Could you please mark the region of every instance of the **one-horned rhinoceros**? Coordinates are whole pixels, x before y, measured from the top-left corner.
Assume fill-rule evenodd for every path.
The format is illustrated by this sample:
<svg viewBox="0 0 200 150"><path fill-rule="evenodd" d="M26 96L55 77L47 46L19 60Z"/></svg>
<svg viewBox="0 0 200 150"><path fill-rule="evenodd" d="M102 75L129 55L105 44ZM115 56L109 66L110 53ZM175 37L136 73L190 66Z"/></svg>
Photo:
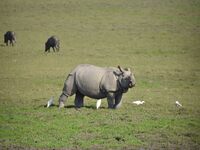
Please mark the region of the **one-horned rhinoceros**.
<svg viewBox="0 0 200 150"><path fill-rule="evenodd" d="M15 32L11 31L7 31L4 35L4 43L6 43L7 47L9 42L10 42L10 43L13 47L15 42L16 44L16 36Z"/></svg>
<svg viewBox="0 0 200 150"><path fill-rule="evenodd" d="M79 108L83 106L83 100L84 96L87 96L94 99L98 99L107 98L108 106L108 108L118 108L121 106L123 93L127 92L129 88L131 88L135 86L136 82L133 73L129 70L131 69L122 69L119 65L118 68L112 67L105 68L99 67L93 65L85 64L81 64L76 67L70 74L69 72L67 79L65 80L63 90L61 96L60 94L59 102L59 106L60 108L64 107L64 102L68 97L74 95L72 94L76 94L74 102L75 106L75 107Z"/></svg>
<svg viewBox="0 0 200 150"><path fill-rule="evenodd" d="M50 48L52 47L54 52L55 52L55 48L58 52L60 47L60 42L58 38L55 36L50 36L52 37L48 38L47 42L45 44L45 52L48 52L46 51L50 52Z"/></svg>

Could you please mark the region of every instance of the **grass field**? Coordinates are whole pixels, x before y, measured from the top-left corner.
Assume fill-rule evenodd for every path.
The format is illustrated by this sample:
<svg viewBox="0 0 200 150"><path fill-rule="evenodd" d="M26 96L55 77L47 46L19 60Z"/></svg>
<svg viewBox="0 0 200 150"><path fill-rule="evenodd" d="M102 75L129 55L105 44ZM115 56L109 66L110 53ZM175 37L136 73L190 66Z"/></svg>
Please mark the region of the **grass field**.
<svg viewBox="0 0 200 150"><path fill-rule="evenodd" d="M28 148L37 149L154 149L200 149L200 41L200 0L194 0L91 0L36 0L32 1L22 0L1 0L0 7L0 32L1 36L0 49L0 149L24 149ZM66 103L67 108L59 110L57 106L59 97L67 75L77 64L86 63L101 66L113 66L130 67L135 73L137 84L135 88L124 94L122 108L115 110L107 109L107 100L103 99L101 109L95 110L96 101L89 98L85 98L85 106L79 110L74 109L73 105L74 97L70 97ZM60 39L60 52L44 54L44 43L50 35L57 35ZM6 47L3 41L3 34L9 30L14 30L17 35L17 44L13 47ZM44 107L50 96L54 96L56 106L49 108ZM146 104L139 106L134 106L131 102L138 99L144 100ZM176 100L180 101L184 107L178 109L175 105Z"/></svg>

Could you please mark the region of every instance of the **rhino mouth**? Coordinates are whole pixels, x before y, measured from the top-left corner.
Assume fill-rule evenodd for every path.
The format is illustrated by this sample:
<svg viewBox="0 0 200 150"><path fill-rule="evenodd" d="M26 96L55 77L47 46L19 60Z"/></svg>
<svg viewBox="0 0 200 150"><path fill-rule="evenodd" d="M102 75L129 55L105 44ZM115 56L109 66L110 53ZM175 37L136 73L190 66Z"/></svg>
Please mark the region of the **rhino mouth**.
<svg viewBox="0 0 200 150"><path fill-rule="evenodd" d="M131 88L135 87L135 84L131 83L129 84L129 88Z"/></svg>

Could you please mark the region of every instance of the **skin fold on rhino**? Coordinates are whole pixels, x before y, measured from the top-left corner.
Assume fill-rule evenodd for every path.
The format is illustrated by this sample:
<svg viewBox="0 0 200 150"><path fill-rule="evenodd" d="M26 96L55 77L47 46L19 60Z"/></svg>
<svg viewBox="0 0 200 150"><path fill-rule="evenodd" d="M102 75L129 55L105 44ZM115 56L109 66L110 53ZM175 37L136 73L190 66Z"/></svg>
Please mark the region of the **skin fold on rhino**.
<svg viewBox="0 0 200 150"><path fill-rule="evenodd" d="M59 102L59 106L60 108L64 107L64 103L67 98L75 94L75 99L74 101L75 107L79 108L83 106L84 102L84 96L87 96L94 99L100 99L107 98L108 106L108 108L118 108L121 106L122 100L122 95L128 91L128 89L134 87L136 82L135 83L135 78L133 74L130 70L131 69L122 69L122 68L118 66L118 68L113 67L109 67L105 68L87 64L81 64L76 67L72 72L68 74L66 81L65 79L63 90L61 96L60 94Z"/></svg>

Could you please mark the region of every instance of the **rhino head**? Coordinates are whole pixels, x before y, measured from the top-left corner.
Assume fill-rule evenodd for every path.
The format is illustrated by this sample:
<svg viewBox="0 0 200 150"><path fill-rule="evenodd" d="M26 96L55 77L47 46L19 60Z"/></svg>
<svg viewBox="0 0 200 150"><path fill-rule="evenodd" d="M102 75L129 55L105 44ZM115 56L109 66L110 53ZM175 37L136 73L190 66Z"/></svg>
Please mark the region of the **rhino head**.
<svg viewBox="0 0 200 150"><path fill-rule="evenodd" d="M4 43L7 43L8 41L8 39L5 33L4 36Z"/></svg>
<svg viewBox="0 0 200 150"><path fill-rule="evenodd" d="M46 41L45 46L45 52L50 49L50 46Z"/></svg>
<svg viewBox="0 0 200 150"><path fill-rule="evenodd" d="M131 68L128 68L122 69L119 65L118 68L119 69L117 75L118 75L118 79L120 87L122 88L124 92L128 91L129 88L133 88L134 87L136 83L135 78L133 74L130 69Z"/></svg>

